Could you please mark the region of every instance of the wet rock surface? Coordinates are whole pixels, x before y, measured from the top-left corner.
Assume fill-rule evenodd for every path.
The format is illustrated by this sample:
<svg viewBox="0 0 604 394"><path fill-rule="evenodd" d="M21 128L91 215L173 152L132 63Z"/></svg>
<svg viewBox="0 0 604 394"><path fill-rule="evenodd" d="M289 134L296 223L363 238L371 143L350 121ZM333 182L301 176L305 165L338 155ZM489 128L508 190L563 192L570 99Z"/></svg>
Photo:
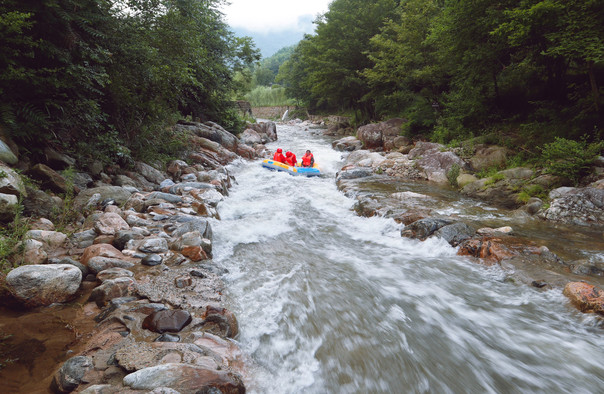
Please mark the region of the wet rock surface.
<svg viewBox="0 0 604 394"><path fill-rule="evenodd" d="M477 146L474 155L463 159L457 155L458 151L435 143L392 140L392 144L384 145L384 123L360 127L356 137L347 137L334 141L333 148L347 153L342 169L336 175L337 186L345 195L356 200L353 209L360 217L383 216L403 224L401 236L420 240L441 239L458 249L458 254L468 256L474 261L486 265L499 265L510 279L540 289L564 289L567 283L576 281L600 289L604 272L598 258L566 260L553 253L537 239L532 239L524 230L522 236L515 235L512 227L504 225L505 220L484 219L473 221L468 214L460 214L459 199L467 199L466 204L491 204L498 210L507 210L514 222L527 222L543 220L550 223L560 223L560 234L564 234L565 224L571 233L574 226L583 226L584 235L578 231L572 236L587 245L592 232L597 243L602 244L600 229L604 229L604 197L601 179L586 187L555 187L565 180L533 169L519 167L500 171L492 177L477 179L471 172L503 163L510 154L506 148L484 145ZM564 292L580 310L600 313L597 306L601 290L591 290L590 296L571 295L572 286ZM540 198L520 199L520 193L531 188L538 190L551 190L548 203ZM455 179L460 191L446 191L451 178L450 173L455 167L459 171ZM594 304L580 300L593 299ZM566 252L565 248L556 245L560 251ZM363 150L357 145L360 140Z"/></svg>
<svg viewBox="0 0 604 394"><path fill-rule="evenodd" d="M7 275L6 284L14 301L28 308L67 302L79 296L83 301L82 317L98 323L93 331L80 339L79 352L57 367L49 388L55 393L80 392L104 393L125 392L190 393L205 392L242 393L246 391L241 376L243 365L234 360L242 358L231 339L238 334L237 319L224 306L222 274L225 270L212 263L212 232L210 221L219 217L216 207L228 194L232 178L223 166L237 158L236 151L244 152L247 158L256 158L256 151L249 147L242 149L237 138L216 124L208 122L204 124L181 124L176 126L194 134L188 163L182 160L170 162L165 173L145 163L135 162L135 170L107 176L102 168L94 175L96 187L82 190L74 199L74 209L83 213L81 226L69 236L55 230L52 222L42 220L29 232L24 254L31 264L13 270ZM49 189L65 191L53 169L40 165L36 176L43 177ZM2 191L12 196L26 193L18 178L5 177ZM275 124L269 123L254 127L269 140L277 139ZM81 187L92 184L89 179L82 177ZM48 205L57 204L50 197Z"/></svg>

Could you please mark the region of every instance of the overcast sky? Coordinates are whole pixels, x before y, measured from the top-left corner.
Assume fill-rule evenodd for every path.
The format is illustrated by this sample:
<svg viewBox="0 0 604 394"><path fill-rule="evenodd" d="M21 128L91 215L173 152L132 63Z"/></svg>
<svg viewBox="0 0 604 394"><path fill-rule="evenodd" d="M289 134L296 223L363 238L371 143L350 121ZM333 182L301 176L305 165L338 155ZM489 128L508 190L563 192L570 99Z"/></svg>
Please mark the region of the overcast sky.
<svg viewBox="0 0 604 394"><path fill-rule="evenodd" d="M293 1L275 0L229 0L230 4L221 10L226 14L226 21L232 28L244 28L250 31L256 32L264 34L271 32L277 32L287 30L309 30L308 23L298 23L300 17L307 17L301 19L307 21L309 16L314 20L317 15L326 12L329 4L333 0L297 0ZM303 31L306 33L312 33L312 31Z"/></svg>

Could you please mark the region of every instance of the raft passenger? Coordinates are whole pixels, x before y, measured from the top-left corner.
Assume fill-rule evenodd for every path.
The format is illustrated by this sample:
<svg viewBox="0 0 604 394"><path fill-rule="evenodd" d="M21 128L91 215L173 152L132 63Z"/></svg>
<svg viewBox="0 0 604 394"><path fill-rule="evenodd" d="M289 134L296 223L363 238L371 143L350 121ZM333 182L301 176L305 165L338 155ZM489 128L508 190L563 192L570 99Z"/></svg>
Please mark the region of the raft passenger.
<svg viewBox="0 0 604 394"><path fill-rule="evenodd" d="M273 160L276 162L286 163L286 159L282 152L282 149L280 148L279 147L273 157Z"/></svg>
<svg viewBox="0 0 604 394"><path fill-rule="evenodd" d="M304 156L302 158L302 167L313 167L314 163L314 157L310 150L306 150L306 152Z"/></svg>
<svg viewBox="0 0 604 394"><path fill-rule="evenodd" d="M294 153L290 151L287 151L285 155L286 157L285 159L285 163L291 166L297 166L297 159Z"/></svg>

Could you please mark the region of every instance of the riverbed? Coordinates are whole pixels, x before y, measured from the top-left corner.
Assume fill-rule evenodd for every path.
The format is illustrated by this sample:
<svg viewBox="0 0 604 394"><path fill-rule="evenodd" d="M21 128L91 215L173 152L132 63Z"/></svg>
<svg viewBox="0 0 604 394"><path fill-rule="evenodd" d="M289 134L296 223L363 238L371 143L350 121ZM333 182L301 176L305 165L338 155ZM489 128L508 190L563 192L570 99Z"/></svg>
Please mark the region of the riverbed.
<svg viewBox="0 0 604 394"><path fill-rule="evenodd" d="M324 175L319 178L296 177L263 169L259 162L239 162L229 167L238 182L230 191L230 196L218 206L222 220L214 222L214 262L227 268L227 297L240 325L239 345L252 357L245 380L250 393L362 393L493 392L502 393L547 392L594 393L604 387L604 341L600 319L575 310L558 289L544 291L509 280L500 266L485 267L455 254L457 250L438 238L423 242L400 237L401 225L383 217L359 218L352 209L355 201L338 190L334 178L343 161L342 153L332 150L330 138L295 125L278 125L279 140L267 146L272 149L292 150L300 157L306 149L311 149ZM463 210L465 202L451 193L450 201L439 199L434 205L441 214L470 215L487 222L505 221L503 213L487 205L473 202L472 211ZM598 243L583 252L587 259L602 259L602 251Z"/></svg>

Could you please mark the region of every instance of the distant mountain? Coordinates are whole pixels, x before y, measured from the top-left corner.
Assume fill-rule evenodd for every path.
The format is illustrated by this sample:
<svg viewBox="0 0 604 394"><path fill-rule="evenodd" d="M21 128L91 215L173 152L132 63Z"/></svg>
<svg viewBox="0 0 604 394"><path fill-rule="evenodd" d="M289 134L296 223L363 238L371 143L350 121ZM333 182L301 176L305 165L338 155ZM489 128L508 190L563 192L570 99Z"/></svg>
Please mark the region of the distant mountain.
<svg viewBox="0 0 604 394"><path fill-rule="evenodd" d="M286 30L264 33L252 31L244 28L231 28L236 36L242 37L245 36L251 37L260 51L263 58L270 57L282 48L294 45L304 38L304 34L308 34L313 33L315 27L312 22L315 18L310 15L299 18L297 27Z"/></svg>

